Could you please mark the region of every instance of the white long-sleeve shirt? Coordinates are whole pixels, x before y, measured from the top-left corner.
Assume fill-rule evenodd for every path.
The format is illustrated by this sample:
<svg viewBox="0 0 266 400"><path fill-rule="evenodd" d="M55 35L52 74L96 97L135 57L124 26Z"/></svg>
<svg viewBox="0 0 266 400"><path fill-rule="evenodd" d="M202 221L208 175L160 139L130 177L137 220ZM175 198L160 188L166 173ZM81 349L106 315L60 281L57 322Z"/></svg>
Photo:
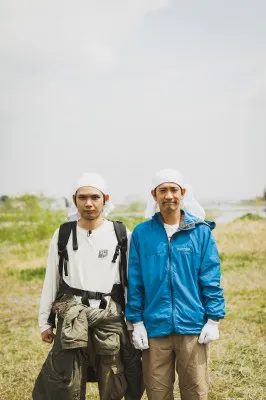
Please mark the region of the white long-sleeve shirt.
<svg viewBox="0 0 266 400"><path fill-rule="evenodd" d="M63 267L63 279L70 287L86 290L106 293L111 292L114 283L120 283L119 268L119 263L120 257L117 257L116 263L112 263L113 256L117 245L117 240L112 221L104 220L103 224L94 230L89 234L87 230L80 228L77 224L77 234L78 250L74 251L72 245L72 232L68 241L67 248L69 259L67 264L68 276L65 276ZM39 324L41 333L50 327L47 321L50 314L52 304L55 299L59 284L60 278L58 268L59 259L58 252L58 235L59 229L57 229L54 234L50 244L45 278L40 302L39 317ZM100 300L90 300L90 306L99 306ZM131 232L128 231L128 237Z"/></svg>

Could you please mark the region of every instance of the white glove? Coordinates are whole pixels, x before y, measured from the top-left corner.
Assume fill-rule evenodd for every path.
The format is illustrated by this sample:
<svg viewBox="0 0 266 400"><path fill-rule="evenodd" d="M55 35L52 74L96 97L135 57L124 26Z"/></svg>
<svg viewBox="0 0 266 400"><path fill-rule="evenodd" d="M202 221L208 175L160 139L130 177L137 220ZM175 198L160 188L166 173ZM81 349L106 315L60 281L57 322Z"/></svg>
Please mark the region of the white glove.
<svg viewBox="0 0 266 400"><path fill-rule="evenodd" d="M144 350L149 348L148 342L148 338L146 329L142 321L135 324L133 324L134 328L132 336L132 340L135 348L140 350Z"/></svg>
<svg viewBox="0 0 266 400"><path fill-rule="evenodd" d="M219 323L218 321L214 321L210 319L209 318L207 322L204 326L201 331L198 341L201 344L207 344L218 339L219 339Z"/></svg>

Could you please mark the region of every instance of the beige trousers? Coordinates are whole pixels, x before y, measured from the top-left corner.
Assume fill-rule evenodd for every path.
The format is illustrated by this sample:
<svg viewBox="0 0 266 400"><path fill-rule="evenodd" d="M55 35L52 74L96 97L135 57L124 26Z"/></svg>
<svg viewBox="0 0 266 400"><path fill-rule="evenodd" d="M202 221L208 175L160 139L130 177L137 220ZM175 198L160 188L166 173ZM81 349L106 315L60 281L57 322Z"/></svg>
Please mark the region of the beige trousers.
<svg viewBox="0 0 266 400"><path fill-rule="evenodd" d="M147 394L149 400L174 400L174 392L175 370L179 378L179 387L182 400L207 400L208 396L208 345L198 344L198 335L183 335L174 334L164 337L149 338L149 349L143 351L143 373Z"/></svg>

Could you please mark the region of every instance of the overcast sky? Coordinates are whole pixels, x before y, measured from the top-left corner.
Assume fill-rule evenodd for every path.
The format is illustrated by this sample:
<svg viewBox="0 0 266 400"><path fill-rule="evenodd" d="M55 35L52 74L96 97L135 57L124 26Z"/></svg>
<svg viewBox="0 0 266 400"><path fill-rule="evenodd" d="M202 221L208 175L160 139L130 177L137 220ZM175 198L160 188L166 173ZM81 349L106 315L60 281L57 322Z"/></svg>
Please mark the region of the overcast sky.
<svg viewBox="0 0 266 400"><path fill-rule="evenodd" d="M184 1L148 0L81 0L77 2L50 0L0 0L0 81L1 181L0 194L12 195L28 191L58 196L71 194L73 184L82 172L98 172L107 180L113 202L121 202L129 195L147 196L152 175L161 168L176 168L184 174L185 182L192 183L197 199L234 199L249 198L262 193L266 182L266 2L262 0L188 0Z"/></svg>

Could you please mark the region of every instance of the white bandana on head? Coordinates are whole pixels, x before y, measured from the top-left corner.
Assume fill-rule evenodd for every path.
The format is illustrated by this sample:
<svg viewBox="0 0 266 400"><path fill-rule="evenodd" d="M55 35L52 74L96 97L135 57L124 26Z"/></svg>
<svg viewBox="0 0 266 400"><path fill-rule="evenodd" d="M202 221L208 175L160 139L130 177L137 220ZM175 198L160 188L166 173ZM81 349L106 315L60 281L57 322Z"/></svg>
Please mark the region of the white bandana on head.
<svg viewBox="0 0 266 400"><path fill-rule="evenodd" d="M108 191L106 183L102 177L99 174L95 173L84 173L78 180L76 184L73 189L73 193L75 194L78 189L85 186L89 186L94 187L99 190L105 195L109 194ZM80 215L76 206L73 204L68 214L68 221L76 221L80 219ZM107 200L103 208L103 216L106 217L114 208L114 206L110 200Z"/></svg>
<svg viewBox="0 0 266 400"><path fill-rule="evenodd" d="M153 190L158 186L163 183L173 182L179 185L182 189L185 188L186 192L182 201L182 208L183 208L190 213L201 219L205 219L205 211L202 206L198 203L194 197L193 192L192 186L188 184L184 184L183 178L182 174L178 171L170 169L165 169L160 171L156 174L152 180L152 185L151 190ZM145 218L151 218L155 214L157 207L157 203L151 195L148 201L145 212Z"/></svg>

